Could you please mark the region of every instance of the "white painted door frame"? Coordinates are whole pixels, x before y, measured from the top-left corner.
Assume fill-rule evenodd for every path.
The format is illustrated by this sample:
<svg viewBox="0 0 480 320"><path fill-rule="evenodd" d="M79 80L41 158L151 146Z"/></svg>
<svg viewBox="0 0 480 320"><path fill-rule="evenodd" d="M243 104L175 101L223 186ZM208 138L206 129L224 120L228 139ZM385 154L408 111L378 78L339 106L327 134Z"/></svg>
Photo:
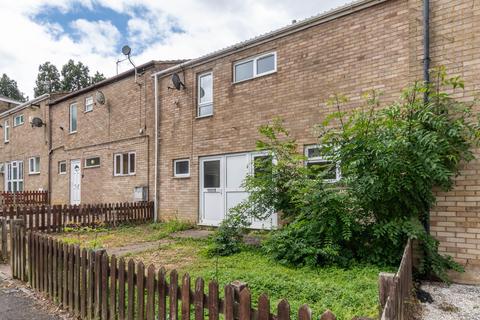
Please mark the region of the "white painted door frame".
<svg viewBox="0 0 480 320"><path fill-rule="evenodd" d="M243 188L236 183L229 185L228 177L229 167L229 159L237 158L238 163L236 163L238 170L242 170L244 173L236 172L231 172L231 174L240 173L244 178L249 174L253 174L253 161L255 157L268 155L268 152L249 152L245 153L241 153L227 154L215 156L201 157L199 163L199 196L200 212L199 225L218 226L223 219L228 213L228 209L248 196ZM204 188L204 163L209 161L220 161L220 183L218 188ZM269 229L276 228L277 224L277 214L272 214L272 216L263 221L253 219L251 229ZM242 164L241 156L245 157L246 164ZM216 205L212 205L209 201L216 201ZM216 210L216 213L210 212L205 212L209 210ZM232 160L232 165L236 164ZM230 177L235 179L236 177Z"/></svg>

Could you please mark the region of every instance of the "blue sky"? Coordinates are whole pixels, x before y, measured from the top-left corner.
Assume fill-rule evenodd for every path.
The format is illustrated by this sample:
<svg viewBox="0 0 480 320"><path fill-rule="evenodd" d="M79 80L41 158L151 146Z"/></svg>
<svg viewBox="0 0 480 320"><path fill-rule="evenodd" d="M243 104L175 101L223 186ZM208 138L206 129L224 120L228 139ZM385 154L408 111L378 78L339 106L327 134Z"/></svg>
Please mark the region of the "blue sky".
<svg viewBox="0 0 480 320"><path fill-rule="evenodd" d="M116 61L123 58L120 48L126 44L130 45L134 61L139 64L150 60L194 58L207 53L289 24L294 19L300 20L347 3L345 0L205 0L14 0L0 0L0 26L2 42L0 49L0 73L6 73L17 81L22 91L31 97L39 64L49 60L59 68L69 59L80 60L90 67L91 72L98 70L108 76L114 75L116 71ZM129 65L125 63L120 65L120 71L128 69Z"/></svg>

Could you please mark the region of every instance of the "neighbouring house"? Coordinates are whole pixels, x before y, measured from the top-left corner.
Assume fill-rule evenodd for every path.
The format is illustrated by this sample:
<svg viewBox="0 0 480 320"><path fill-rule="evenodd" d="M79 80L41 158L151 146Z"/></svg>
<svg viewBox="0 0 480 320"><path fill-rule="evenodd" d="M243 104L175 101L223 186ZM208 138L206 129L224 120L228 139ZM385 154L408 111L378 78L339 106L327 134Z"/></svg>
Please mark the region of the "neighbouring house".
<svg viewBox="0 0 480 320"><path fill-rule="evenodd" d="M375 89L383 92L382 100L387 103L399 98L401 90L416 80L422 81L426 58L434 66L445 65L451 75L460 75L466 82L465 92L458 94L461 99L472 100L480 87L480 3L475 0L458 1L430 0L429 57L424 55L424 13L422 0L361 0L212 53L180 64L156 73L158 123L158 184L157 213L160 218L176 217L197 222L202 225L218 225L226 215L228 210L248 196L242 186L243 177L255 170L252 166L253 158L265 156L255 151L255 142L259 138L258 127L277 117L281 117L308 157L308 165L325 161L315 156L316 135L312 128L334 110L324 103L332 93L346 94L350 99L346 109L358 107L365 91ZM450 255L466 266L480 265L480 160L474 160L465 167L451 192L438 194L438 204L431 214L431 231L440 241L440 252ZM268 228L276 225L276 216L268 221L257 221L254 226ZM173 77L179 78L186 87L179 86L179 90L171 90ZM340 173L338 169L330 178L337 179Z"/></svg>
<svg viewBox="0 0 480 320"><path fill-rule="evenodd" d="M155 132L154 121L154 100L152 74L182 61L152 61L83 89L71 93L50 101L50 125L52 138L50 152L50 193L52 204L77 204L106 203L153 200L154 169L154 138Z"/></svg>
<svg viewBox="0 0 480 320"><path fill-rule="evenodd" d="M2 127L2 134L0 144L0 190L14 192L28 190L48 190L48 156L49 132L47 124L48 122L48 102L51 96L46 94L39 97L8 109L0 114L0 124ZM41 124L37 120L41 119ZM34 121L38 125L33 125Z"/></svg>
<svg viewBox="0 0 480 320"><path fill-rule="evenodd" d="M21 102L14 100L2 95L0 95L0 114L12 108L21 104L22 104Z"/></svg>

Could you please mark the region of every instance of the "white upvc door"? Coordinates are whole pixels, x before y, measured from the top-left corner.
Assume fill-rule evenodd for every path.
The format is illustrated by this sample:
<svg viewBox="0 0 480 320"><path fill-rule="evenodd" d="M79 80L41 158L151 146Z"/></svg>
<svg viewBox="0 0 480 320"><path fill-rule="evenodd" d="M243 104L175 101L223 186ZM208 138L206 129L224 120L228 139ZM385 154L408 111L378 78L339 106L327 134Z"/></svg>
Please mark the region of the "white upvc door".
<svg viewBox="0 0 480 320"><path fill-rule="evenodd" d="M200 159L200 224L216 226L223 220L225 208L224 207L224 189L223 191L224 177L223 165L224 157L208 157Z"/></svg>
<svg viewBox="0 0 480 320"><path fill-rule="evenodd" d="M23 161L12 161L6 164L5 173L5 191L16 192L23 191L23 175L24 177L23 168Z"/></svg>
<svg viewBox="0 0 480 320"><path fill-rule="evenodd" d="M243 184L247 175L253 174L253 160L261 154L255 153L242 153L200 158L200 225L218 226L228 214L229 210L248 198L248 193L244 188ZM253 219L251 227L255 229L268 229L275 228L277 224L277 218L276 214L272 214L269 218L264 221Z"/></svg>
<svg viewBox="0 0 480 320"><path fill-rule="evenodd" d="M70 204L75 205L79 205L81 201L81 164L80 160L71 160L71 168L70 173L71 171L70 184Z"/></svg>

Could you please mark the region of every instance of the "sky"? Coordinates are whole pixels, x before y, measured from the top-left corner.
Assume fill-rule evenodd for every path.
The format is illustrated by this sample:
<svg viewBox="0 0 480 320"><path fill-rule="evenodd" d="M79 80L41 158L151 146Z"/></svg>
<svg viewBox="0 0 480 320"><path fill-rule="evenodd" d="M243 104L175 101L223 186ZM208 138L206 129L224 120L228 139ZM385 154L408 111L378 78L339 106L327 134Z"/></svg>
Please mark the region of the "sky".
<svg viewBox="0 0 480 320"><path fill-rule="evenodd" d="M290 24L294 20L301 20L351 2L346 0L163 0L0 0L0 75L5 73L11 78L16 80L21 91L33 99L33 89L40 64L47 61L56 65L58 69L70 59L79 60L89 66L91 74L98 70L108 77L116 74L116 61L125 57L121 54L122 46L128 44L132 49L132 59L137 65L153 60L194 58L284 26ZM120 72L129 69L129 62L119 63Z"/></svg>

